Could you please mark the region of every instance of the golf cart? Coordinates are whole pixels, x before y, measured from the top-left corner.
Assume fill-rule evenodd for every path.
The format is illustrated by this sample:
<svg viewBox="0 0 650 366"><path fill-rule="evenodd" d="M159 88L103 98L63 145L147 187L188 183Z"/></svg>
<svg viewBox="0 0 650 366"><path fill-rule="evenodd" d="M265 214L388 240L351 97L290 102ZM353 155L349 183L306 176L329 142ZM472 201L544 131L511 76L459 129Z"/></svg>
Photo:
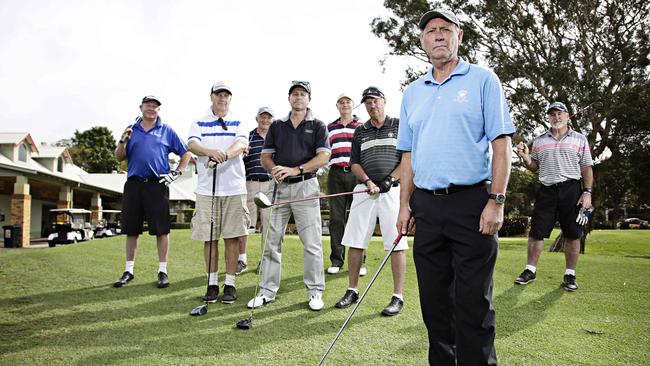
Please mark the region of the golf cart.
<svg viewBox="0 0 650 366"><path fill-rule="evenodd" d="M92 240L94 237L94 233L89 222L91 211L83 209L78 209L72 208L70 209L54 209L50 210L49 220L50 232L48 239L49 246L53 248L57 244L63 244L74 243L81 241Z"/></svg>
<svg viewBox="0 0 650 366"><path fill-rule="evenodd" d="M120 220L120 210L103 210L102 213L103 218L95 229L94 237L99 238L110 237L122 234L121 233Z"/></svg>

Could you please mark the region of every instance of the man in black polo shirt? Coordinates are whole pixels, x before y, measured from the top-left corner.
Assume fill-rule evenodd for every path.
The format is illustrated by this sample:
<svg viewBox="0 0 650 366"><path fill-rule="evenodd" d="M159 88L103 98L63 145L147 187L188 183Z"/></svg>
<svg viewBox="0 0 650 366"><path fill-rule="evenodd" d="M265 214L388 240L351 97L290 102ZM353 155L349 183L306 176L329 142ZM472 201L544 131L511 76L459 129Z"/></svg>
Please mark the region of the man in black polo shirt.
<svg viewBox="0 0 650 366"><path fill-rule="evenodd" d="M359 297L357 288L363 253L367 248L375 228L377 217L379 219L385 250L390 250L398 233L395 225L399 211L399 187L399 172L401 152L396 150L396 142L399 125L399 119L387 117L384 112L385 100L384 93L378 88L372 86L363 91L362 100L370 117L369 121L356 128L352 143L352 151L350 161L352 171L361 183L354 190L370 189L367 194L358 194L354 196L348 221L342 241L343 245L348 247L348 260L349 286L344 295L334 306L338 308L345 308L356 302ZM404 306L402 292L404 281L406 260L405 251L408 247L405 235L391 254L391 263L394 291L388 306L382 310L382 315L391 316L399 314Z"/></svg>
<svg viewBox="0 0 650 366"><path fill-rule="evenodd" d="M261 161L266 170L271 173L277 183L277 202L315 196L321 194L315 171L328 163L330 152L325 123L313 118L311 110L307 107L311 98L311 88L309 82L293 81L289 91L289 101L292 111L284 118L276 121L270 126L261 155ZM311 310L317 311L323 308L322 293L324 289L324 278L322 244L321 237L322 232L319 200L315 199L302 202L274 207L272 217L266 218L268 214L265 210L262 214L270 226L265 251L262 258L260 291L248 304L248 308L259 307L274 301L280 285L281 271L281 245L289 217L293 214L299 235L304 247L304 280Z"/></svg>
<svg viewBox="0 0 650 366"><path fill-rule="evenodd" d="M265 192L269 191L272 177L264 168L261 164L261 153L269 127L273 121L274 113L270 107L262 107L258 109L256 120L258 127L249 132L249 149L244 159L246 174L247 204L251 220L250 223L249 232L254 232L256 228L259 208L254 204L254 197L257 192ZM239 246L240 253L237 265L236 274L244 272L247 268L247 257L246 252L247 236L243 236Z"/></svg>

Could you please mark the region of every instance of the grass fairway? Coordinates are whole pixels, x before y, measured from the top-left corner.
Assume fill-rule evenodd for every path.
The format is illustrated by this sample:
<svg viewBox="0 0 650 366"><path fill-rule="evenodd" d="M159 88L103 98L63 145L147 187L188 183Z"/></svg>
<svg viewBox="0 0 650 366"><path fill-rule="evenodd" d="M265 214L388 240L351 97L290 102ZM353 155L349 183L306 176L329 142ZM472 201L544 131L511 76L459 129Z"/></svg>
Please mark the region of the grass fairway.
<svg viewBox="0 0 650 366"><path fill-rule="evenodd" d="M347 271L326 278L325 309L319 312L308 311L302 276L302 246L296 237L288 237L284 242L283 279L277 302L255 311L253 330L235 330L235 322L250 315L244 305L252 296L257 278L252 270L237 278L239 300L231 305L213 304L204 317L189 317L189 310L198 305L205 290L201 244L189 240L189 230L172 231L169 271L171 286L165 290L155 288L157 261L154 240L146 235L141 241L135 268L135 280L122 289L112 289L111 284L122 273L124 264L123 236L55 248L0 251L0 365L199 365L212 364L235 365L315 365L351 309L337 310L332 306L347 288ZM536 281L528 286L514 286L513 281L523 268L526 254L524 238L504 238L500 240L500 251L495 274L495 305L497 313L497 352L500 365L647 365L650 361L650 231L596 231L589 238L586 255L580 258L577 274L579 292L568 293L559 288L564 268L563 254L543 252ZM388 302L392 291L390 267L385 268L327 359L327 365L425 365L428 346L426 331L421 320L413 262L409 252L404 313L392 318L381 317L379 313ZM366 258L370 274L361 280L361 287L365 287L385 254L376 238ZM252 235L249 245L249 263L252 268L259 258L259 235ZM323 244L326 259L330 254L327 236Z"/></svg>

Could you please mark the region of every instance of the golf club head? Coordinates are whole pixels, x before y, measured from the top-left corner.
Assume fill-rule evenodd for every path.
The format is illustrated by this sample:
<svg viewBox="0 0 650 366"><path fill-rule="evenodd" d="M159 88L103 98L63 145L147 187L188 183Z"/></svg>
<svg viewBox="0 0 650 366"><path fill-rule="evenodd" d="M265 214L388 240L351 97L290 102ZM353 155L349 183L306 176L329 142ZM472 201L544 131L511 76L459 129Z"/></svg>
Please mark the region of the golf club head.
<svg viewBox="0 0 650 366"><path fill-rule="evenodd" d="M254 197L254 202L257 207L262 208L267 208L272 206L272 202L270 200L265 194L261 192L257 192Z"/></svg>
<svg viewBox="0 0 650 366"><path fill-rule="evenodd" d="M249 317L241 320L240 320L236 323L236 327L239 329L247 330L253 328L252 317Z"/></svg>
<svg viewBox="0 0 650 366"><path fill-rule="evenodd" d="M207 304L203 304L203 305L196 307L195 308L191 310L190 315L193 316L201 316L206 314L208 309L208 305Z"/></svg>

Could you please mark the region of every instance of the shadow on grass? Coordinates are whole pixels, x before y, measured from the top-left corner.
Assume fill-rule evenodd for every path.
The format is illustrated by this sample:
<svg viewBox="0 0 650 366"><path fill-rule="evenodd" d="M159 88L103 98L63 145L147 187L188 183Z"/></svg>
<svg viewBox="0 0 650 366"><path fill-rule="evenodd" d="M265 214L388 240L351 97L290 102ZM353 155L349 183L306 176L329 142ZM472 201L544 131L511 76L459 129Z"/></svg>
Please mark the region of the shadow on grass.
<svg viewBox="0 0 650 366"><path fill-rule="evenodd" d="M103 364L154 356L201 358L218 354L256 354L255 350L267 345L292 339L301 340L336 333L347 313L341 312L341 318L320 321L334 308L329 307L316 313L308 310L302 275L282 279L281 288L275 302L254 312L254 328L248 331L235 329L236 322L251 315L245 304L254 295L255 285L243 287L238 291L238 301L233 305L210 304L208 314L198 317L189 317L189 310L203 303L200 298L204 294L205 276L174 282L168 289L157 289L154 283L131 284L119 289L112 288L110 284L71 290L49 292L0 300L0 306L8 311L0 328L5 337L0 346L0 354L14 353L50 346L87 350L79 364ZM355 317L350 327L370 319L378 318L378 314ZM176 350L183 350L183 355L175 355ZM295 302L300 296L305 300ZM11 338L10 334L21 334Z"/></svg>
<svg viewBox="0 0 650 366"><path fill-rule="evenodd" d="M520 306L516 306L518 299L522 292L526 290L526 286L516 285L512 285L512 287L495 297L494 301L497 312L497 337L501 338L505 338L534 325L544 320L547 315L546 312L551 308L557 300L561 298L565 291L559 287L547 293Z"/></svg>

